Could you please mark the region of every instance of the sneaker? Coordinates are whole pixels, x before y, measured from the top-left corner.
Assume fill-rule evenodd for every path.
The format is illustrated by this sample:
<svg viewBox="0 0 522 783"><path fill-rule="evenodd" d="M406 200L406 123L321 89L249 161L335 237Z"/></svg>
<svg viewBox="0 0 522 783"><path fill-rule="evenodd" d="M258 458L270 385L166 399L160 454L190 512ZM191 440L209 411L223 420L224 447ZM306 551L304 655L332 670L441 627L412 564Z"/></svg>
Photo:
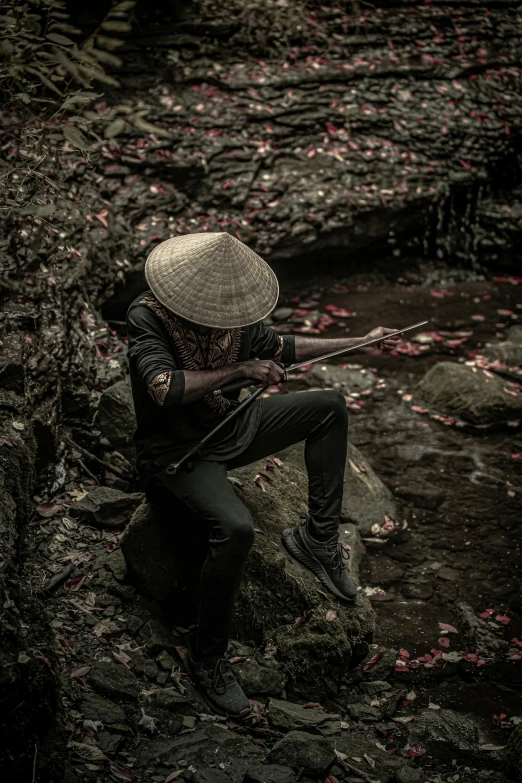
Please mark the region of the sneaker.
<svg viewBox="0 0 522 783"><path fill-rule="evenodd" d="M245 718L250 714L251 704L237 681L228 660L222 657L203 660L197 660L189 648L184 660L186 670L208 705L217 714L234 718Z"/></svg>
<svg viewBox="0 0 522 783"><path fill-rule="evenodd" d="M302 565L312 572L331 593L341 600L352 604L357 596L357 588L348 575L344 561L349 559L349 554L340 544L337 535L325 542L320 542L313 539L308 531L308 524L306 523L293 528L288 528L283 531L282 538L283 545L289 554Z"/></svg>

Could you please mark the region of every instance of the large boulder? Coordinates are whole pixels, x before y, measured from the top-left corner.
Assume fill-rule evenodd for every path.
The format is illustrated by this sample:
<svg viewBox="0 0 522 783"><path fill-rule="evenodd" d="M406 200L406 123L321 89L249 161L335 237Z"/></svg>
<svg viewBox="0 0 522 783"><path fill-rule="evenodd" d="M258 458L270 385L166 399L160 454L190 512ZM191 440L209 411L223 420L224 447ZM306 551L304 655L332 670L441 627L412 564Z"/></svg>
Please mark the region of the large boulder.
<svg viewBox="0 0 522 783"><path fill-rule="evenodd" d="M233 472L236 490L252 513L257 533L248 561L235 612L233 636L242 641L254 641L258 647L281 661L289 678L287 688L289 694L305 700L322 700L329 694L337 694L340 677L350 665L358 662L367 652L374 626L374 615L366 595L361 590L354 606L341 605L333 596L326 594L314 576L288 557L279 541L283 528L299 523L299 514L306 511L307 477L297 466L289 465L269 471L270 481L265 481L265 492L254 480L259 471L267 472L264 461ZM139 589L184 623L194 618L200 569L206 555L208 536L201 522L179 506L171 505L166 513L161 507L144 504L138 508L122 538L121 545L130 578ZM357 582L362 544L356 528L350 524L342 524L341 539L352 551L347 567Z"/></svg>
<svg viewBox="0 0 522 783"><path fill-rule="evenodd" d="M130 462L134 465L135 459L135 448L132 438L136 424L131 387L128 381L124 380L116 383L103 392L100 398L95 419L95 424L110 443L116 449Z"/></svg>
<svg viewBox="0 0 522 783"><path fill-rule="evenodd" d="M346 394L354 392L359 394L366 391L371 390L375 383L375 374L370 370L357 365L349 365L342 367L337 365L317 363L312 365L306 376L307 383L312 386L319 386L323 388L332 388L341 391Z"/></svg>
<svg viewBox="0 0 522 783"><path fill-rule="evenodd" d="M375 524L382 525L386 516L396 519L399 512L393 495L377 475L366 458L352 443L348 443L348 449L344 480L344 487L342 511L342 517L343 521L354 523L362 535L369 533ZM300 443L290 447L279 454L284 461L305 469L304 452L304 444Z"/></svg>
<svg viewBox="0 0 522 783"><path fill-rule="evenodd" d="M417 387L417 395L423 403L437 411L458 417L474 424L486 424L517 419L522 416L522 395L506 385L506 381L488 372L463 364L452 362L440 362L432 367L426 374Z"/></svg>
<svg viewBox="0 0 522 783"><path fill-rule="evenodd" d="M507 641L497 636L484 620L477 616L472 607L467 602L461 602L456 605L460 616L460 625L459 629L464 636L468 645L482 658L488 661L502 660L504 658L509 646Z"/></svg>

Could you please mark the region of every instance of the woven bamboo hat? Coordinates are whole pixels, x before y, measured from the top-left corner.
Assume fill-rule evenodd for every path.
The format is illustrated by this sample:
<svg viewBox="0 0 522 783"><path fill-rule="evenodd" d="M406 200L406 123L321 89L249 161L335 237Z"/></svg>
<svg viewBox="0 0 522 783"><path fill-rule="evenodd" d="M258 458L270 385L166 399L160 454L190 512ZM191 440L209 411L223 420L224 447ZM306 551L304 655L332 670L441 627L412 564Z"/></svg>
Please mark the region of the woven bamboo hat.
<svg viewBox="0 0 522 783"><path fill-rule="evenodd" d="M266 262L239 240L227 233L195 233L172 238L161 243L151 252L146 261L145 274L149 287L160 303L174 313L191 322L213 328L230 329L249 325L261 320L269 314L277 303L279 288L276 276Z"/></svg>

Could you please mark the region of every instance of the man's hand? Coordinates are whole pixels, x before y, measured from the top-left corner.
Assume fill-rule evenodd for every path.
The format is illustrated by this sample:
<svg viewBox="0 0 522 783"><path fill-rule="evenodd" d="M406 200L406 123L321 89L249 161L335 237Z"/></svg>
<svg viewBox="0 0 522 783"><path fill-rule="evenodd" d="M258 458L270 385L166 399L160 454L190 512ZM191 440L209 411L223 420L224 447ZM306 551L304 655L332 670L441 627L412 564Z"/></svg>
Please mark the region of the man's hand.
<svg viewBox="0 0 522 783"><path fill-rule="evenodd" d="M281 383L284 378L285 370L272 360L252 360L240 363L243 378L251 378L258 381L260 386L267 386Z"/></svg>
<svg viewBox="0 0 522 783"><path fill-rule="evenodd" d="M371 340L381 337L383 338L382 342L379 342L365 348L361 348L360 353L373 357L380 357L390 352L396 347L402 336L402 334L398 334L392 337L387 338L386 335L390 334L396 331L396 329L381 327L376 327L365 336L364 340Z"/></svg>

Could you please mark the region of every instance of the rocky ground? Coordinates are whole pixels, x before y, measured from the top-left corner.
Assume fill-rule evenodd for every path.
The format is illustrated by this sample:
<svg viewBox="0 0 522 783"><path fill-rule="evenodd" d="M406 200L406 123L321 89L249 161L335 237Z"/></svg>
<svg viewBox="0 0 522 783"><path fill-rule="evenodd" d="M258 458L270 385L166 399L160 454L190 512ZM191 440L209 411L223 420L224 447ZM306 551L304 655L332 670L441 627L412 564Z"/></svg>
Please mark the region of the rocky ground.
<svg viewBox="0 0 522 783"><path fill-rule="evenodd" d="M518 527L521 485L520 386L522 298L517 278L487 279L432 269L432 284L425 286L426 268L394 282L375 275L328 283L311 281L307 291L287 286L272 319L276 329L360 335L378 322L397 327L429 317L426 329L399 345L396 355L379 360L359 359L301 373L277 394L332 385L345 393L351 417L343 528L357 523L350 541L355 578L360 572L361 593L356 610L343 610L279 551L269 509L297 523L305 489L298 448L240 474L237 488L254 511L259 531L244 590L230 652L237 673L253 703L253 717L241 725L210 716L181 669L180 657L186 644L186 629L150 597L162 601L169 578L152 581L135 552L153 544L135 534L140 517L127 524L143 498L128 481L97 463L87 449L79 464L81 474L56 496L38 496L25 575L33 593L43 597L52 617L63 687L54 751L42 763L42 779L54 780L53 754L68 746L65 780L149 780L284 781L330 779L357 781L442 781L503 780L505 745L522 718L520 711L520 537ZM310 677L292 668L291 659L305 661L307 644L313 661L331 642L341 649L343 632L351 639L351 652L334 665L312 665ZM472 377L481 405L455 397L450 374L441 392L433 370L449 366ZM113 429L105 423L98 455L124 473L129 464L112 449L110 438L122 443L122 425ZM156 571L166 571L168 556L150 548ZM126 411L121 382L119 394L103 394ZM277 583L273 564L278 561L287 579ZM368 597L377 616L373 639ZM275 618L272 624L263 613L266 604ZM244 622L258 610L258 623ZM266 592L272 583L281 585L271 594ZM319 678L326 667L330 681Z"/></svg>

